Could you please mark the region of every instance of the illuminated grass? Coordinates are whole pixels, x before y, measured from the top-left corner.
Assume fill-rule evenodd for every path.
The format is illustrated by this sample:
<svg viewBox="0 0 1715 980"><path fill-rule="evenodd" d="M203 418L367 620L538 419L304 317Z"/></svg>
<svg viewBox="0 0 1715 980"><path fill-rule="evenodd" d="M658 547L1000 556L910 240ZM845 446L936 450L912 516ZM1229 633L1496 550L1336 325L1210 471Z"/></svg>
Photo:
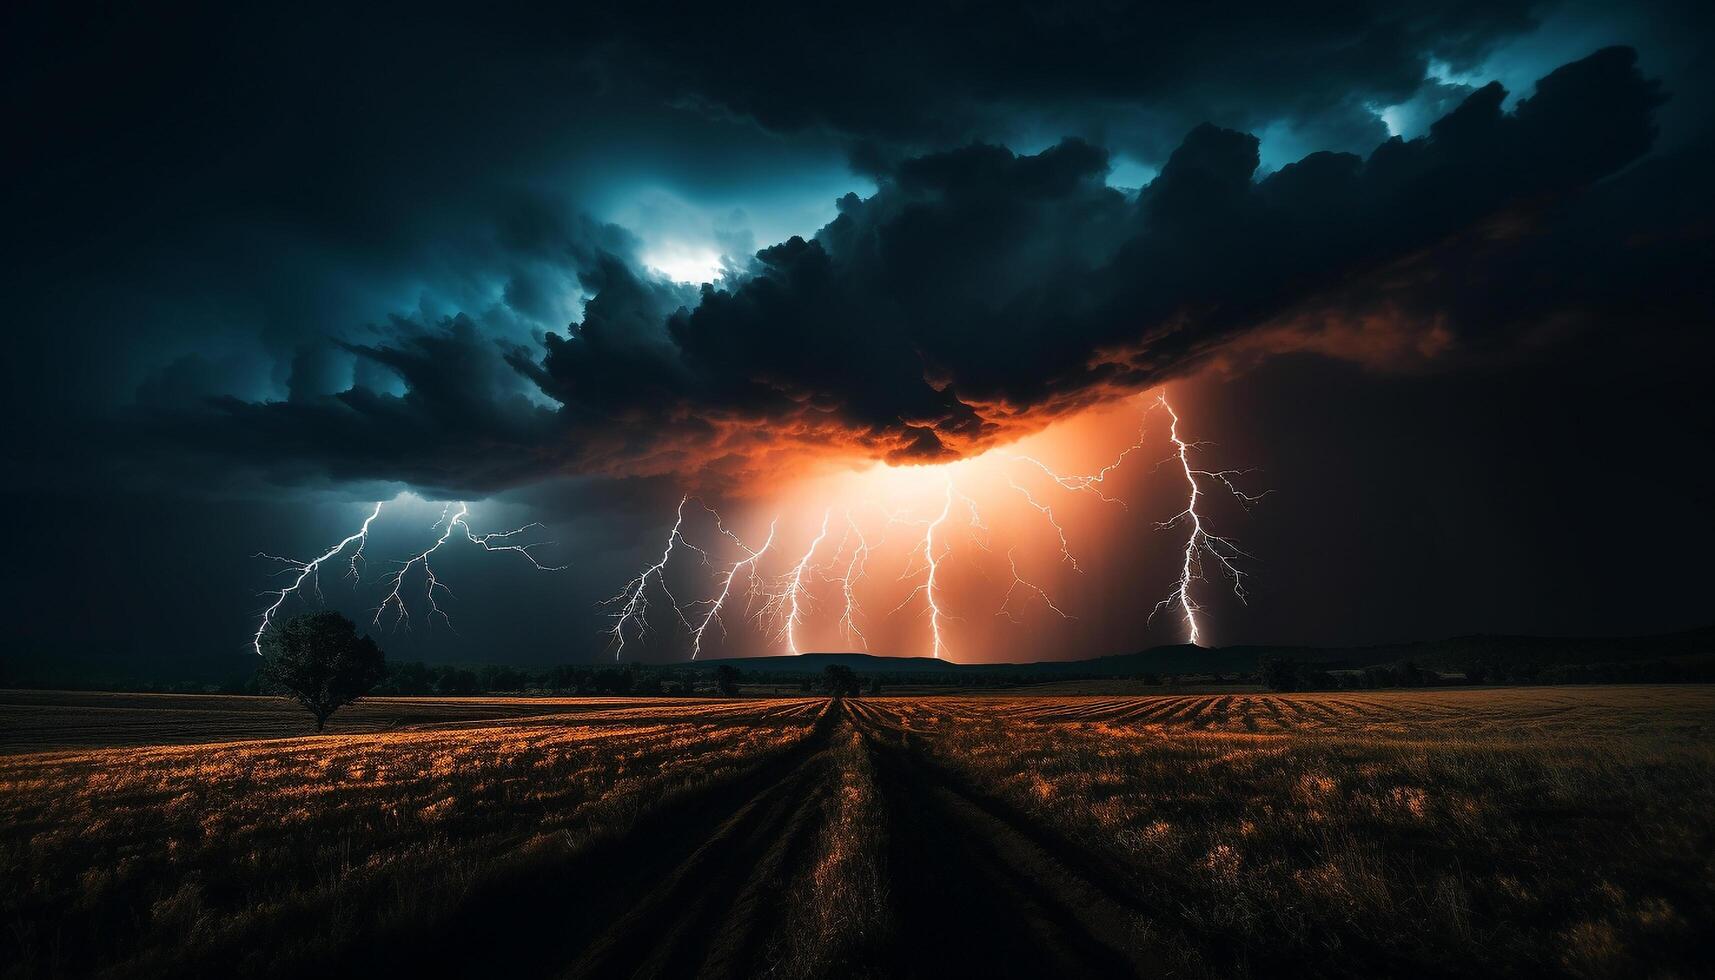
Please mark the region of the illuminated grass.
<svg viewBox="0 0 1715 980"><path fill-rule="evenodd" d="M1338 972L1563 970L1587 974L1634 974L1669 964L1689 968L1715 911L1708 842L1715 839L1715 750L1706 735L1715 719L1715 693L1701 688L1586 688L1333 695L1207 695L1149 698L882 699L862 708L873 721L917 734L920 745L961 780L1125 874L1146 906L1175 911L1189 933L1209 939L1211 948L1189 958L1216 972L1272 972L1271 962L1311 964Z"/></svg>
<svg viewBox="0 0 1715 980"><path fill-rule="evenodd" d="M443 721L416 731L0 756L0 973L228 974L325 972L350 958L474 969L503 953L521 974L651 961L691 972L704 961L779 976L888 975L938 943L934 963L1002 973L1037 952L1061 973L1117 961L1187 976L1495 974L1696 975L1714 918L1715 690L1696 686L1379 692L1306 695L1021 696L747 700L474 701L447 711L530 711L525 718Z"/></svg>
<svg viewBox="0 0 1715 980"><path fill-rule="evenodd" d="M636 701L582 713L575 727L540 718L518 724L391 734L319 737L197 746L50 753L0 758L0 905L8 926L5 961L48 969L94 961L151 968L200 951L236 947L248 937L270 935L271 925L336 908L309 941L332 943L341 932L453 905L464 885L497 861L544 847L565 849L597 833L619 830L665 794L718 780L803 739L823 702L802 700L732 705L720 702L638 709Z"/></svg>

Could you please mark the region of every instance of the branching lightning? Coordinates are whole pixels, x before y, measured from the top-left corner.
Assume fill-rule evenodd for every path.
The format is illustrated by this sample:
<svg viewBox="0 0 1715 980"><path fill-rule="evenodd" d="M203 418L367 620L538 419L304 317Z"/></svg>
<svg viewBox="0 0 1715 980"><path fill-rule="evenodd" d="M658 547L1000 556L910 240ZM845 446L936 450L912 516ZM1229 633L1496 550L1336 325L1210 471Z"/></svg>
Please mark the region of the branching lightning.
<svg viewBox="0 0 1715 980"><path fill-rule="evenodd" d="M1115 503L1125 508L1125 502L1106 493L1104 484L1108 477L1121 466L1130 455L1144 448L1145 443L1144 432L1140 429L1137 440L1118 454L1115 459L1093 474L1060 474L1035 457L1024 455L1011 457L1016 461L1031 464L1065 490L1080 493L1088 493L1107 503Z"/></svg>
<svg viewBox="0 0 1715 980"><path fill-rule="evenodd" d="M855 638L865 651L869 650L867 639L857 624L858 606L855 589L857 583L866 572L870 544L848 510L845 515L848 537L855 537L857 542L839 580L844 604L838 627L847 638ZM840 551L844 552L844 540Z"/></svg>
<svg viewBox="0 0 1715 980"><path fill-rule="evenodd" d="M805 577L814 555L828 533L830 511L825 511L818 534L813 538L805 552L792 570L785 597L787 608L783 630L788 653L795 655L800 652L797 645L796 632L811 600L806 588Z"/></svg>
<svg viewBox="0 0 1715 980"><path fill-rule="evenodd" d="M968 516L967 522L972 532L974 540L980 550L988 551L989 545L990 529L983 519L975 501L971 497L954 487L949 477L948 483L950 490L966 508Z"/></svg>
<svg viewBox="0 0 1715 980"><path fill-rule="evenodd" d="M1063 562L1068 563L1076 571L1082 571L1074 554L1072 553L1064 527L1059 523L1050 506L1037 500L1027 489L1009 478L1008 482L1012 489L1023 496L1028 504L1042 515L1056 534Z"/></svg>
<svg viewBox="0 0 1715 980"><path fill-rule="evenodd" d="M470 529L468 522L460 520L467 539L487 552L508 552L520 554L537 570L546 571L560 571L567 567L563 565L555 566L543 565L534 555L532 549L540 547L546 542L517 543L511 539L528 531L546 529L539 523L534 522L503 532L493 532L477 535Z"/></svg>
<svg viewBox="0 0 1715 980"><path fill-rule="evenodd" d="M319 589L318 576L321 565L338 555L355 542L359 545L350 559L350 575L355 579L358 574L359 564L371 525L379 516L383 505L378 501L358 530L315 559L305 562L262 553L258 557L286 564L285 573L297 572L291 584L282 589L264 593L273 596L273 602L264 610L253 638L253 648L258 656L262 656L262 640L278 611L287 599L309 581Z"/></svg>
<svg viewBox="0 0 1715 980"><path fill-rule="evenodd" d="M1222 572L1230 578L1234 594L1243 602L1248 598L1244 585L1246 574L1237 564L1239 560L1252 558L1231 540L1210 531L1197 507L1204 494L1198 477L1216 480L1247 509L1269 493L1246 494L1233 481L1248 470L1201 470L1191 463L1191 453L1206 444L1186 441L1178 433L1179 417L1162 392L1155 405L1165 411L1170 419L1169 436L1175 452L1168 460L1177 459L1189 489L1189 497L1185 508L1169 520L1158 524L1159 528L1168 529L1184 524L1190 528L1183 551L1180 575L1172 591L1153 608L1151 616L1176 604L1180 609L1187 631L1187 642L1200 646L1202 631L1197 617L1201 609L1191 593L1192 581L1204 581L1203 564L1205 557L1213 560Z"/></svg>
<svg viewBox="0 0 1715 980"><path fill-rule="evenodd" d="M886 521L880 532L845 508L838 528L832 507L826 507L816 533L784 574L774 575L763 568L767 555L779 549L779 515L769 523L767 535L755 549L728 527L719 513L693 495L682 496L659 555L604 604L612 608L607 633L616 658L650 633L652 599L664 597L689 639L691 660L697 659L712 627L725 636L736 595L744 595L744 613L788 653L802 653L805 631L818 616L817 580L838 586L840 610L834 629L850 643L867 651L870 647L859 589L894 525L910 526L917 535L905 548L902 580L916 579L891 616L922 600L917 614L927 619L931 655L940 660L949 654L948 625L959 620L949 609L944 563L967 542L989 552L995 532L974 497L953 476L972 472L949 467L943 472L939 506L931 518L868 500L861 506L878 509ZM1184 507L1157 529L1187 528L1174 586L1149 615L1177 609L1191 644L1200 645L1205 637L1204 611L1194 593L1211 561L1229 581L1240 602L1247 600L1245 561L1253 557L1211 527L1206 502L1217 486L1247 509L1272 492L1250 493L1240 485L1250 470L1201 468L1195 460L1208 444L1187 439L1166 393L1160 391L1144 413L1165 412L1171 453L1162 463L1175 462L1188 493ZM413 603L425 605L427 617L452 626L444 603L453 593L436 568L437 555L457 536L486 552L517 552L536 570L554 571L564 567L544 564L534 552L546 543L523 537L543 526L533 523L503 531L478 533L469 525L470 506L461 501L448 503L430 529L435 538L380 578L385 593L372 611L372 624L411 627ZM386 506L378 501L355 530L314 559L300 560L264 554L258 556L280 564L288 583L263 593L270 598L251 639L259 656L266 636L293 595L320 595L321 575L328 563L343 557L345 577L361 585L373 529ZM1112 489L1109 477L1146 444L1141 429L1137 440L1100 469L1088 474L1062 474L1031 455L1002 457L1004 466L1019 462L1046 476L1058 489L1126 507ZM1078 618L1036 582L1023 577L1014 545L1005 548L1009 579L996 614L1016 622L1034 600L1065 621ZM1001 475L1010 490L1052 530L1061 563L1084 573L1067 526L1040 487L1033 491L1026 478ZM715 575L711 597L682 603L683 578L677 595L668 575L682 550L689 550ZM716 532L737 550L736 560L716 566L711 552L687 538L687 509L694 501L710 515Z"/></svg>
<svg viewBox="0 0 1715 980"><path fill-rule="evenodd" d="M949 518L955 493L950 475L945 482L944 505L938 516L926 525L918 555L922 563L918 568L923 574L923 582L911 591L893 612L898 611L920 595L925 598L925 611L929 614L932 639L932 655L939 660L946 648L943 635L943 612L937 590L937 581L942 555L936 554L935 533Z"/></svg>
<svg viewBox="0 0 1715 980"><path fill-rule="evenodd" d="M1125 501L1106 492L1105 482L1134 453L1145 447L1145 433L1141 424L1137 439L1123 450L1110 462L1092 474L1061 474L1034 457L1026 455L1012 456L1013 461L1028 463L1045 475L1059 487L1069 492L1090 494L1104 502L1117 504L1123 509L1129 509ZM1009 487L1024 498L1025 502L1041 515L1056 535L1062 560L1080 574L1083 570L1071 546L1067 533L1050 504L1038 498L1026 487L1008 476ZM1020 584L1036 589L1033 585L1018 578L1015 564L1013 570L1013 582L1007 596ZM1048 606L1056 612L1061 612L1051 601ZM1002 611L1006 614L1007 607L1003 602Z"/></svg>
<svg viewBox="0 0 1715 980"><path fill-rule="evenodd" d="M1012 577L997 615L1004 616L1014 622L1022 622L1012 608L1013 597L1021 589L1040 598L1047 608L1065 620L1076 619L1056 605L1043 589L1020 576L1014 556L1014 549L1009 549L1007 555L1010 571Z"/></svg>
<svg viewBox="0 0 1715 980"><path fill-rule="evenodd" d="M725 635L725 626L720 617L721 610L731 593L733 583L741 568L747 569L753 590L755 586L757 562L772 547L778 521L777 519L770 523L768 536L760 548L753 550L744 545L740 539L722 526L721 530L745 552L745 557L731 565L722 578L720 591L715 598L704 603L707 607L702 620L695 628L692 635L691 660L697 659L703 639L710 624L718 624Z"/></svg>
<svg viewBox="0 0 1715 980"><path fill-rule="evenodd" d="M710 564L708 552L687 540L684 529L686 504L696 498L683 497L660 557L603 604L618 607L608 632L617 659L622 656L627 642L649 634L649 590L652 582L666 595L675 615L691 637L692 659L700 655L702 642L711 626L718 626L725 636L724 614L737 591L745 596L745 616L768 623L772 635L792 653L798 652L798 632L815 604L810 590L814 573L821 567L814 561L832 526L832 508L826 510L818 532L790 572L777 580L760 574L760 563L765 554L774 550L778 521L771 523L767 538L760 548L752 549L724 523L720 513L697 500L713 519L718 533L734 545L743 556L719 575L719 589L713 598L683 604L667 584L665 573L678 547L695 551L705 566ZM695 624L685 610L701 607L699 620ZM847 538L856 526L847 514ZM844 539L831 559L837 560L844 547ZM848 562L847 581L855 568ZM856 602L848 587L846 591L849 602Z"/></svg>
<svg viewBox="0 0 1715 980"><path fill-rule="evenodd" d="M512 552L521 555L537 570L558 571L565 566L543 565L533 552L546 542L519 542L518 536L543 527L535 522L506 531L476 534L466 519L470 510L464 502L444 506L441 516L429 529L441 531L431 546L407 560L381 580L389 591L374 612L372 622L377 625L391 606L395 627L401 622L409 623L409 614L403 594L406 575L413 566L421 565L425 578L425 594L433 617L437 615L450 626L450 621L436 599L437 589L450 595L450 589L439 579L430 563L430 557L449 540L455 530L461 530L468 541L488 552ZM384 508L378 501L357 530L320 556L306 562L264 554L257 556L286 564L285 573L296 573L293 582L284 588L266 593L274 598L264 611L252 639L253 650L261 656L263 639L288 597L308 587L320 594L319 573L321 567L355 543L347 565L347 578L359 584L370 530Z"/></svg>
<svg viewBox="0 0 1715 980"><path fill-rule="evenodd" d="M943 472L939 506L931 517L866 499L860 508L877 508L886 521L879 531L846 508L837 522L832 507L825 508L817 531L783 575L763 568L769 554L780 549L778 514L758 547L752 548L708 504L689 494L680 499L659 555L604 604L612 608L607 634L616 658L651 633L652 599L664 598L689 639L691 660L697 659L712 627L725 637L736 596L744 595L744 614L787 653L801 654L806 630L820 614L816 581L837 585L840 610L834 629L855 647L871 648L859 589L894 525L913 527L913 539L901 545L905 569L899 580L916 579L890 615L913 606L928 622L929 652L938 659L949 655L949 624L959 620L950 611L943 564L969 543L988 553L996 532L967 488L969 468ZM1272 492L1251 493L1242 486L1250 470L1201 468L1196 459L1209 445L1183 436L1180 417L1161 390L1143 413L1165 412L1170 453L1161 464L1176 463L1187 493L1183 509L1156 528L1186 530L1174 585L1149 616L1176 609L1191 645L1203 644L1207 618L1196 593L1210 562L1230 581L1233 594L1242 602L1248 599L1245 564L1254 557L1212 527L1206 502L1223 490L1247 510ZM470 506L461 501L447 503L430 529L434 539L381 577L382 599L372 611L372 624L411 627L413 605L451 627L445 600L453 595L434 562L456 536L487 552L517 552L536 570L554 571L564 567L544 564L535 553L545 542L525 540L538 524L479 534L469 525ZM1050 499L1054 488L1126 507L1109 478L1146 444L1141 427L1137 440L1094 473L1062 474L1031 455L1001 457L1003 466L1021 463L1053 482L1046 495L1033 476L1000 475L1007 487L1046 523L1063 564L1084 573L1068 527ZM370 536L386 505L377 501L354 531L313 559L297 560L264 553L258 556L280 564L286 585L262 593L269 598L252 638L253 651L262 655L265 638L292 596L321 596L321 577L330 562L343 558L344 577L361 586L372 551ZM1078 618L1044 588L1021 573L1016 544L1006 547L1008 579L997 613L1016 623L1035 600L1064 621ZM695 502L712 518L715 531L737 550L736 560L715 564L709 550L688 539L687 510ZM686 584L681 575L677 593L668 576L684 549L715 574L710 597L682 603Z"/></svg>
<svg viewBox="0 0 1715 980"><path fill-rule="evenodd" d="M428 548L402 563L396 571L385 578L384 582L390 586L390 591L374 611L372 625L380 625L382 616L390 607L394 609L392 627L397 628L402 622L409 630L410 620L408 609L401 594L405 577L413 566L421 564L425 577L425 596L429 605L431 616L439 615L450 628L450 621L436 601L436 588L445 590L450 597L451 591L437 578L429 559L449 538L467 510L462 502L457 505L457 512L436 523L442 527L440 535Z"/></svg>
<svg viewBox="0 0 1715 980"><path fill-rule="evenodd" d="M955 480L951 467L943 474L939 506L932 518L917 517L870 501L886 518L881 533L868 533L851 509L845 509L837 543L829 544L835 521L832 507L826 508L815 534L784 575L772 576L761 568L766 554L778 549L778 515L761 546L753 549L704 503L718 530L738 551L738 559L718 572L713 597L683 605L668 588L664 574L679 547L692 549L709 565L709 554L686 540L684 533L686 498L682 499L661 555L607 603L617 606L609 632L618 657L628 642L648 633L649 589L659 588L690 635L691 659L696 659L712 626L724 636L735 595L745 595L744 614L787 653L802 653L804 632L818 610L812 583L818 579L838 586L841 606L835 629L853 646L870 649L858 590L877 551L895 525L911 526L918 535L907 550L900 581L915 580L908 594L888 613L892 616L921 601L918 614L927 618L931 655L943 659L949 651L948 626L958 618L950 614L943 565L966 533L979 550L989 551L994 532L975 498ZM1189 527L1189 534L1178 556L1179 574L1173 590L1150 613L1178 607L1193 645L1203 640L1202 611L1192 591L1211 560L1232 580L1234 593L1243 601L1247 596L1241 560L1251 558L1232 539L1213 532L1205 506L1212 480L1248 509L1268 493L1250 494L1239 485L1248 470L1202 470L1193 459L1206 445L1181 437L1179 417L1161 391L1143 412L1143 422L1158 408L1168 416L1169 461L1176 461L1190 493L1183 510L1156 528ZM1005 457L1046 476L1058 489L1126 507L1109 482L1119 468L1148 444L1141 423L1136 440L1101 468L1088 474L1062 474L1031 455ZM1064 621L1078 618L1041 586L1021 573L1015 545L1005 551L1009 578L996 614L1016 622L1035 600ZM1008 487L1051 528L1061 563L1081 574L1085 572L1066 526L1052 503L1022 477L1003 476ZM430 600L438 583L430 580Z"/></svg>
<svg viewBox="0 0 1715 980"><path fill-rule="evenodd" d="M541 542L519 544L512 540L527 531L541 528L540 524L532 523L507 531L477 535L468 523L469 507L462 501L447 505L440 520L433 527L441 527L441 533L429 547L401 563L400 567L382 579L390 590L374 611L371 624L378 626L390 607L393 611L392 628L396 628L402 623L409 629L410 615L402 594L406 577L413 566L421 566L425 578L424 595L429 606L431 617L437 616L451 629L451 621L436 599L436 591L440 590L450 597L451 589L437 576L430 559L459 529L468 541L489 552L510 552L520 554L537 570L560 571L565 566L547 566L540 563L531 550L541 546Z"/></svg>
<svg viewBox="0 0 1715 980"><path fill-rule="evenodd" d="M606 601L610 605L619 605L619 611L613 615L614 624L609 631L615 650L615 660L621 659L626 642L625 627L633 623L635 637L640 638L648 633L647 612L648 608L647 591L651 577L657 582L669 601L677 617L687 630L693 629L680 604L673 594L665 579L665 571L677 544L700 554L707 563L707 553L688 541L683 537L684 509L690 497L682 497L677 509L675 520L660 558L627 584L623 591Z"/></svg>

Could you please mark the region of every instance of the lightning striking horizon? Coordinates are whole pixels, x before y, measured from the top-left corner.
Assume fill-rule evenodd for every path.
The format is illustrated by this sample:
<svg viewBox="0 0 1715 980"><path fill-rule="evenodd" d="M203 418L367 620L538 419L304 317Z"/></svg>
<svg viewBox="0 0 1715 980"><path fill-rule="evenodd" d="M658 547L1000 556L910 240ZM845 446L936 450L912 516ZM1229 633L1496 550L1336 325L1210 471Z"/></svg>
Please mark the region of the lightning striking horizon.
<svg viewBox="0 0 1715 980"><path fill-rule="evenodd" d="M950 654L948 625L958 619L948 605L943 564L966 544L988 553L994 531L978 503L949 466L942 475L939 508L927 518L870 500L886 519L880 534L869 533L850 507L843 510L843 527L833 545L834 507L825 508L819 525L788 570L778 576L763 567L768 554L780 550L780 516L776 515L759 547L751 548L709 504L690 494L682 495L658 556L603 604L613 607L606 632L617 661L630 644L650 635L652 598L663 597L690 639L690 659L697 660L711 627L725 636L735 594L744 593L744 615L789 654L802 654L804 634L820 607L815 581L838 585L839 616L834 628L853 645L869 651L858 587L894 524L921 529L907 549L902 579L918 579L890 616L922 599L918 615L927 619L929 653L939 660ZM1176 608L1190 643L1201 646L1206 636L1205 612L1195 593L1211 561L1231 581L1233 593L1242 603L1248 599L1244 562L1254 557L1211 526L1205 503L1217 484L1248 509L1273 491L1250 493L1239 485L1250 470L1202 468L1194 458L1209 445L1183 436L1180 417L1162 389L1143 411L1137 439L1095 472L1072 474L1057 471L1032 455L1001 457L1045 475L1058 489L1127 507L1108 481L1146 443L1144 424L1155 410L1166 413L1170 454L1161 463L1175 462L1189 494L1182 510L1154 526L1160 530L1189 529L1177 559L1178 573L1170 592L1152 607L1150 618ZM436 567L437 556L457 535L486 552L517 552L538 571L564 568L543 563L534 552L545 543L519 537L543 526L534 522L510 530L479 533L470 526L467 502L449 501L430 529L436 537L380 578L385 593L372 611L371 624L411 627L413 601L425 603L427 618L452 626L444 600L454 594ZM377 501L356 530L307 562L263 553L260 557L283 564L290 583L264 593L271 598L251 639L259 656L266 636L292 595L321 594L320 576L329 562L345 554L345 577L361 585L372 531L386 505ZM681 551L692 551L705 567L713 567L711 552L688 538L687 508L695 501L712 518L715 531L737 549L737 558L715 572L718 586L709 597L685 603L667 576ZM1064 621L1078 618L1041 586L1022 575L1014 544L1006 547L1007 582L996 614L1015 622L1035 600ZM1060 562L1080 574L1085 571L1060 514L1042 492L1003 472L998 477L1052 531ZM421 600L408 597L420 573Z"/></svg>
<svg viewBox="0 0 1715 980"><path fill-rule="evenodd" d="M825 508L817 530L784 573L772 576L761 567L768 552L780 550L779 515L775 517L760 548L752 549L704 502L718 532L738 550L739 558L719 572L713 597L685 604L668 588L664 572L680 546L696 551L708 566L709 554L684 538L685 506L693 497L682 498L660 556L606 603L619 606L609 633L618 659L629 641L648 633L649 588L659 586L690 636L691 659L698 659L709 628L716 626L726 636L725 614L739 591L745 595L745 618L759 623L766 639L790 654L802 654L804 633L819 605L812 583L819 580L838 585L840 609L835 628L852 645L870 650L857 586L866 574L875 551L895 524L921 529L909 551L900 581L916 579L908 594L887 615L896 615L922 598L920 614L928 619L929 654L941 660L949 654L948 624L955 620L945 595L944 562L959 549L953 527L956 508L975 548L988 553L993 532L976 498L955 480L951 467L943 475L938 511L930 518L911 517L871 501L887 519L880 535L867 535L851 508L845 509L837 545L827 548L834 523L832 507ZM1247 599L1240 560L1252 558L1229 538L1213 532L1204 507L1210 480L1225 488L1247 509L1269 493L1247 493L1238 482L1249 470L1199 468L1192 457L1207 445L1181 437L1179 417L1162 390L1143 408L1135 439L1096 471L1081 474L1058 472L1036 457L1020 454L1003 458L1046 476L1057 489L1129 508L1108 482L1131 457L1148 446L1147 425L1151 412L1165 411L1171 455L1161 462L1177 461L1190 493L1184 509L1154 527L1163 530L1188 525L1191 530L1178 559L1179 573L1172 591L1151 610L1150 617L1175 606L1181 611L1190 642L1200 645L1206 633L1192 583L1204 580L1204 562L1213 560L1233 582L1236 596ZM1006 549L1008 580L996 614L1018 623L1030 603L1038 599L1047 610L1067 622L1079 618L1038 583L1023 577L1014 545ZM1066 525L1050 501L1017 477L1001 474L1008 488L1051 529L1061 562L1080 575L1085 572ZM686 615L690 607L700 608L698 617Z"/></svg>
<svg viewBox="0 0 1715 980"><path fill-rule="evenodd" d="M1172 591L1153 608L1151 616L1176 604L1180 607L1187 631L1187 642L1194 646L1201 646L1202 631L1196 615L1203 610L1191 594L1191 582L1206 581L1203 571L1204 556L1212 558L1222 572L1231 579L1234 594L1243 603L1249 600L1244 585L1245 572L1236 564L1238 560L1254 558L1229 539L1209 531L1197 506L1204 493L1197 477L1205 477L1219 482L1247 509L1272 491L1252 495L1242 492L1233 479L1250 471L1232 469L1213 471L1195 468L1190 459L1191 451L1204 447L1205 443L1185 441L1178 433L1179 417L1167 400L1165 392L1159 392L1156 405L1169 415L1169 438L1175 449L1169 460L1178 460L1190 491L1186 508L1167 521L1158 523L1157 527L1166 530L1187 522L1191 528L1183 551L1180 575Z"/></svg>
<svg viewBox="0 0 1715 980"><path fill-rule="evenodd" d="M935 553L934 538L936 529L945 523L950 515L955 492L950 474L945 481L944 505L939 515L927 524L922 540L921 555L924 582L911 591L894 610L895 614L919 595L925 596L926 610L929 614L932 640L932 656L940 660L946 647L942 631L943 612L936 594L936 586L940 563L943 557Z"/></svg>
<svg viewBox="0 0 1715 980"><path fill-rule="evenodd" d="M852 517L848 509L845 513L848 535L855 535L858 541L840 579L844 607L838 626L848 638L855 637L866 653L869 649L867 638L856 624L857 606L855 586L866 570L869 552L869 543ZM844 551L844 539L840 550Z"/></svg>
<svg viewBox="0 0 1715 980"><path fill-rule="evenodd" d="M804 608L811 600L804 587L804 576L816 551L828 534L830 511L825 511L818 534L812 540L802 557L792 570L785 600L788 607L785 619L784 634L788 653L795 655L799 653L796 640L796 633Z"/></svg>
<svg viewBox="0 0 1715 980"><path fill-rule="evenodd" d="M620 660L626 643L624 628L628 622L635 623L636 636L640 639L648 632L647 614L648 604L646 592L650 578L654 577L669 600L677 617L688 630L693 628L683 612L682 607L665 581L665 571L677 543L701 554L706 564L707 554L684 538L682 530L684 521L684 507L690 498L687 494L681 500L677 508L675 521L668 535L667 542L660 558L627 584L621 592L608 600L606 604L613 604L623 600L620 611L614 615L615 623L609 632L615 646L615 661Z"/></svg>
<svg viewBox="0 0 1715 980"><path fill-rule="evenodd" d="M720 611L730 594L733 581L741 567L749 567L754 591L756 563L772 546L778 522L777 518L770 523L767 537L762 546L753 551L743 544L740 539L722 526L721 530L745 552L746 556L733 564L724 576L721 589L717 597L710 601L702 622L694 630L690 660L697 660L703 638L711 623L720 624L723 636L726 632L724 622L720 618Z"/></svg>

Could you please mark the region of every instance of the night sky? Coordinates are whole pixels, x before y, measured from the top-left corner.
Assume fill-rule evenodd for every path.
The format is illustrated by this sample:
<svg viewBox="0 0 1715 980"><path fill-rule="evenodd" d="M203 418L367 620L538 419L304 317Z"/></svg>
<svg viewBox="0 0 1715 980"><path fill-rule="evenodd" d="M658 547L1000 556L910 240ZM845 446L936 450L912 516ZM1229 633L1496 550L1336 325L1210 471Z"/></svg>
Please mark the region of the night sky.
<svg viewBox="0 0 1715 980"><path fill-rule="evenodd" d="M625 659L681 661L727 570L776 531L754 594L726 609L704 657L843 648L916 656L933 652L922 555L936 559L945 656L968 661L1084 658L1186 639L1184 617L1150 610L1174 588L1186 541L1185 488L1155 396L1165 390L1201 466L1239 469L1253 507L1210 485L1201 511L1243 550L1245 604L1209 563L1195 588L1205 643L1367 644L1481 632L1627 636L1707 625L1715 538L1710 387L1715 69L1708 4L1500 2L1139 7L1013 4L653 6L547 13L467 5L382 11L37 7L6 15L7 194L4 597L10 662L143 675L243 671L279 566L256 553L313 559L385 502L354 585L342 553L319 575L323 602L367 624L394 658L532 664L611 659L616 593L661 555L684 494L685 536L626 638ZM467 501L472 536L528 525L536 561L481 550L459 530L433 558L444 622L427 607L420 565L402 583L411 626L369 625L399 562L435 543L450 501ZM770 605L827 519L830 530L807 563L792 637ZM838 624L857 533L873 543L854 632ZM1015 458L1027 452L1060 474L1094 474L1136 443L1096 499ZM1050 507L1079 566L1072 567L1038 504ZM283 616L319 605L309 588L287 598Z"/></svg>

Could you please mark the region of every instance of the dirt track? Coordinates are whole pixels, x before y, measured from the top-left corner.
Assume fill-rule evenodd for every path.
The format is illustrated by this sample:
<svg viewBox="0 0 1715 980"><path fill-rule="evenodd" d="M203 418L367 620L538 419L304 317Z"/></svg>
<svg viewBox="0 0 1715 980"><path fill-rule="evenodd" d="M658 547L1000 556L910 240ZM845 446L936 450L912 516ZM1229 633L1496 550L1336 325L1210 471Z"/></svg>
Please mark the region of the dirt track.
<svg viewBox="0 0 1715 980"><path fill-rule="evenodd" d="M1028 829L988 809L942 777L906 747L886 747L877 740L874 744L890 832L887 864L895 914L890 974L946 977L950 975L1115 976L1148 971L1129 956L1147 922L1117 887L1067 854L1034 838Z"/></svg>
<svg viewBox="0 0 1715 980"><path fill-rule="evenodd" d="M564 862L531 866L485 881L448 910L446 929L375 937L362 956L392 974L414 969L444 974L677 977L787 976L807 972L790 950L822 941L798 905L811 887L827 817L841 786L840 743L860 745L872 773L886 832L867 842L886 892L881 927L845 944L836 960L815 962L808 972L844 976L1104 976L1161 974L1139 952L1165 930L1093 863L952 783L917 750L909 733L854 716L835 700L808 740L739 781L688 795L644 816L627 833Z"/></svg>

